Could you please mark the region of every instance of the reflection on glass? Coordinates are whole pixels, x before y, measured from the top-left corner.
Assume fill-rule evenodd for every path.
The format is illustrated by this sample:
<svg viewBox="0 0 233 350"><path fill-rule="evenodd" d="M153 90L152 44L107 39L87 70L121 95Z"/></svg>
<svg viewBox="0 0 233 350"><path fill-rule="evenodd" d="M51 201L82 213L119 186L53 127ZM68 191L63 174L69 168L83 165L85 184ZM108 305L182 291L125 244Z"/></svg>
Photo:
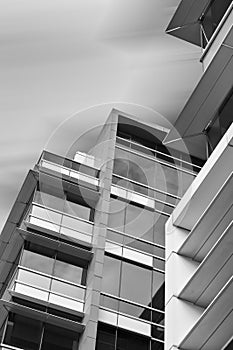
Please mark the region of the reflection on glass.
<svg viewBox="0 0 233 350"><path fill-rule="evenodd" d="M151 291L152 275L152 271L148 269L137 266L123 261L122 263L121 284L120 293L120 297L145 305L149 305L151 301Z"/></svg>
<svg viewBox="0 0 233 350"><path fill-rule="evenodd" d="M139 318L146 320L151 321L151 310L138 306L130 304L126 302L120 301L119 304L119 311L126 314Z"/></svg>
<svg viewBox="0 0 233 350"><path fill-rule="evenodd" d="M153 230L154 216L154 212L138 206L129 203L126 209L125 226L124 231L136 237L144 238L144 239L148 240L153 241Z"/></svg>
<svg viewBox="0 0 233 350"><path fill-rule="evenodd" d="M111 297L109 297L105 295L101 295L100 300L100 305L107 308L117 311L119 311L119 302L118 300Z"/></svg>
<svg viewBox="0 0 233 350"><path fill-rule="evenodd" d="M20 282L23 282L30 285L48 290L50 286L50 278L43 276L37 274L32 272L20 269L19 269L18 273L17 278Z"/></svg>
<svg viewBox="0 0 233 350"><path fill-rule="evenodd" d="M164 298L165 294L164 285L165 287L164 278L164 273L153 270L153 274L152 291L152 307L156 309L164 310L165 305L164 304Z"/></svg>
<svg viewBox="0 0 233 350"><path fill-rule="evenodd" d="M82 278L83 268L81 268L81 267L69 264L63 261L56 260L54 270L54 276L59 277L66 280L79 284L82 284Z"/></svg>
<svg viewBox="0 0 233 350"><path fill-rule="evenodd" d="M36 217L38 218L45 219L45 220L59 225L61 222L62 215L61 214L45 208L34 205L32 206L31 215Z"/></svg>
<svg viewBox="0 0 233 350"><path fill-rule="evenodd" d="M164 225L168 218L168 216L145 208L145 207L122 201L117 199L111 198L109 215L108 220L108 226L117 230L122 231L132 236L143 239L147 241L150 241L159 245L164 246L165 242L165 229ZM139 245L141 243L136 242L131 238L125 236L123 244L131 246Z"/></svg>
<svg viewBox="0 0 233 350"><path fill-rule="evenodd" d="M110 228L114 228L121 231L124 231L125 215L125 208L127 207L127 203L117 199L111 198L110 201L110 205L108 219L108 225Z"/></svg>
<svg viewBox="0 0 233 350"><path fill-rule="evenodd" d="M158 325L154 325L153 327L152 325L152 337L155 338L162 340L164 340L164 327L162 327Z"/></svg>
<svg viewBox="0 0 233 350"><path fill-rule="evenodd" d="M204 15L202 20L202 24L205 32L205 34L208 39L209 40L213 34L217 27L232 1L233 0L215 0L210 2L210 5L207 11ZM204 40L203 42L204 46L208 43Z"/></svg>
<svg viewBox="0 0 233 350"><path fill-rule="evenodd" d="M54 292L68 296L72 298L83 300L84 300L85 290L77 286L70 285L70 284L53 279L52 282L51 287L51 291Z"/></svg>
<svg viewBox="0 0 233 350"><path fill-rule="evenodd" d="M39 350L40 341L42 332L42 323L39 321L19 315L15 314L10 314L5 335L3 343L24 349L33 350Z"/></svg>
<svg viewBox="0 0 233 350"><path fill-rule="evenodd" d="M52 274L53 267L54 261L52 257L50 257L33 252L28 250L24 250L23 253L21 260L21 265L47 274Z"/></svg>
<svg viewBox="0 0 233 350"><path fill-rule="evenodd" d="M102 285L102 291L110 294L118 296L119 294L120 277L120 273L121 261L105 255L104 262L103 274Z"/></svg>

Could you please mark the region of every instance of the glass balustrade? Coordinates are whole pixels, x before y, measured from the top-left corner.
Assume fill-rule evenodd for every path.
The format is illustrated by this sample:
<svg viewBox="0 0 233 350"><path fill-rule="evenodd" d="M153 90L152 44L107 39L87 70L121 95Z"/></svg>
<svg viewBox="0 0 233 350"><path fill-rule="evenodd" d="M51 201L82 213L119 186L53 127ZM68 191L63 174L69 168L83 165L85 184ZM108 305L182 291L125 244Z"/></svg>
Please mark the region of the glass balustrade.
<svg viewBox="0 0 233 350"><path fill-rule="evenodd" d="M92 238L93 224L83 219L78 218L70 216L58 211L44 207L40 205L33 203L31 210L26 221L34 225L56 232L56 233L71 237L71 238L83 241L88 243L92 243Z"/></svg>
<svg viewBox="0 0 233 350"><path fill-rule="evenodd" d="M99 184L98 175L99 177L99 171L98 169L85 164L79 163L70 159L59 156L46 151L44 151L40 160L39 161L39 166L43 167L69 177L74 178L80 181L87 182L97 187Z"/></svg>
<svg viewBox="0 0 233 350"><path fill-rule="evenodd" d="M26 268L20 266L17 270L16 276L12 287L12 291L20 294L27 298L33 298L38 300L42 302L46 302L70 309L79 312L83 312L84 307L85 291L85 287L63 280L41 273L37 271L36 272Z"/></svg>

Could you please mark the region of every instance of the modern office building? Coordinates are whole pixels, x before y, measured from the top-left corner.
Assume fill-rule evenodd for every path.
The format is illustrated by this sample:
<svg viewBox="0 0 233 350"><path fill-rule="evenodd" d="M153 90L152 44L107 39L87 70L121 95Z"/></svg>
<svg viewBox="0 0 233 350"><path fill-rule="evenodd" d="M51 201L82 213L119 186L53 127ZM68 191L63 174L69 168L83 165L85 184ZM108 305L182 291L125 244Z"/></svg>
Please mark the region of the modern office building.
<svg viewBox="0 0 233 350"><path fill-rule="evenodd" d="M99 136L95 147L86 153L77 151L72 159L44 151L34 169L29 171L0 237L0 350L67 350L164 350L210 350L232 349L232 299L233 295L232 278L232 222L233 188L232 184L233 158L232 150L233 142L232 112L233 108L233 59L232 1L182 0L168 28L169 33L203 47L202 63L204 68L203 75L185 106L172 130L144 123L116 110L112 111Z"/></svg>
<svg viewBox="0 0 233 350"><path fill-rule="evenodd" d="M202 169L175 209L166 225L166 265L165 350L179 349L212 350L233 349L233 308L232 304L233 296L233 231L232 227L233 219L233 184L232 180L233 168L233 13L233 0L195 1L183 0L180 4L168 27L168 33L203 47L203 53L201 59L203 66L203 75L181 113L173 129L166 138L165 143L179 149L179 142L184 139L191 153L202 158L205 151L207 160Z"/></svg>
<svg viewBox="0 0 233 350"><path fill-rule="evenodd" d="M164 280L165 258L165 223L176 205L201 168L198 159L192 158L180 151L174 151L163 146L162 141L169 131L161 127L152 127L132 119L113 109L94 147L88 155L78 151L72 160L44 151L36 166L28 174L14 205L1 235L1 268L0 272L1 290L1 324L1 350L25 349L83 349L87 350L126 349L164 349Z"/></svg>

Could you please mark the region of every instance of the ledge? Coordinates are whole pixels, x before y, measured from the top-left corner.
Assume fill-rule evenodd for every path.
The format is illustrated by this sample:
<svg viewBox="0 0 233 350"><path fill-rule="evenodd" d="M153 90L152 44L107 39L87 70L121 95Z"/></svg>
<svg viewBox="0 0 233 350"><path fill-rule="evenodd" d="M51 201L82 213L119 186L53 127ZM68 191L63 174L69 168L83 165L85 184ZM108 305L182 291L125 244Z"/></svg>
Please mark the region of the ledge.
<svg viewBox="0 0 233 350"><path fill-rule="evenodd" d="M186 336L179 345L179 348L183 349L208 350L218 350L222 348L226 343L232 335L233 313L232 297L233 293L233 277L232 277L204 312Z"/></svg>
<svg viewBox="0 0 233 350"><path fill-rule="evenodd" d="M198 305L198 306L205 307L210 303L223 287L232 276L233 256L233 220L231 222L223 233L221 237L209 252L208 254L199 266L179 295L179 298L184 299Z"/></svg>

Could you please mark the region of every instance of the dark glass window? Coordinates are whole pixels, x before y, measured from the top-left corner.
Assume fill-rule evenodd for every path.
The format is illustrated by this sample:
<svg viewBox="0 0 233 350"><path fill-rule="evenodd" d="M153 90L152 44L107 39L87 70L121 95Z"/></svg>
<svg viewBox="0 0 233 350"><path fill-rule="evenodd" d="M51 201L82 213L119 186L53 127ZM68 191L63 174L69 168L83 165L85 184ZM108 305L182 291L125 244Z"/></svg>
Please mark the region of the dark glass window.
<svg viewBox="0 0 233 350"><path fill-rule="evenodd" d="M150 340L142 336L139 336L134 333L132 333L122 330L119 329L117 335L117 343L116 350L127 350L131 349L136 350L149 350L150 348Z"/></svg>
<svg viewBox="0 0 233 350"><path fill-rule="evenodd" d="M230 126L233 121L232 111L233 109L233 89L232 89L220 108L219 109L216 115L211 123L206 130L208 143L209 153L212 153L222 137Z"/></svg>
<svg viewBox="0 0 233 350"><path fill-rule="evenodd" d="M39 348L42 331L42 323L39 321L19 315L15 314L10 314L4 339L3 343L28 350L38 350Z"/></svg>
<svg viewBox="0 0 233 350"><path fill-rule="evenodd" d="M116 336L116 330L114 327L108 326L109 325L99 323L98 326L97 336L96 345L96 350L115 350Z"/></svg>
<svg viewBox="0 0 233 350"><path fill-rule="evenodd" d="M232 0L211 0L210 5L207 10L203 17L202 24L204 28L205 34L206 35L208 40L210 39L221 20L227 10L227 9L231 3ZM205 39L203 43L206 47L206 43Z"/></svg>
<svg viewBox="0 0 233 350"><path fill-rule="evenodd" d="M153 278L152 287L152 307L156 309L164 310L165 305L164 304L164 298L165 292L164 288L165 284L164 279L165 278L164 273L153 270L153 275L152 280Z"/></svg>
<svg viewBox="0 0 233 350"><path fill-rule="evenodd" d="M78 350L78 338L77 333L75 333L65 329L62 329L59 327L48 324L45 325L45 326L42 343L41 350Z"/></svg>
<svg viewBox="0 0 233 350"><path fill-rule="evenodd" d="M105 324L100 323L98 324L97 339L96 346L96 350L150 350L150 339L140 335L123 330L115 328ZM162 348L158 348L158 350L162 350ZM157 348L152 348L155 350Z"/></svg>
<svg viewBox="0 0 233 350"><path fill-rule="evenodd" d="M3 342L8 345L18 347L27 350L78 350L78 337L77 332L73 332L63 328L56 326L48 324L44 324L40 321L27 317L16 314L12 314L10 313Z"/></svg>

